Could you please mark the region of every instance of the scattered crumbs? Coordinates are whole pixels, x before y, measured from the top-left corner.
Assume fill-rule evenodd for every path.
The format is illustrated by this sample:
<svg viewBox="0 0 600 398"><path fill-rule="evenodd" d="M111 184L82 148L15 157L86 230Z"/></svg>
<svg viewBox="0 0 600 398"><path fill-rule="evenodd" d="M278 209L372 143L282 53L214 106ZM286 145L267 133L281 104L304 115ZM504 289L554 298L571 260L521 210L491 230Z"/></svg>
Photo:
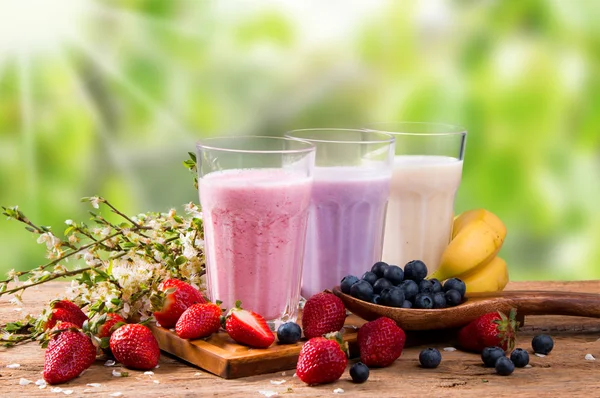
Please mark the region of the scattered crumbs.
<svg viewBox="0 0 600 398"><path fill-rule="evenodd" d="M153 381L155 384L159 384L160 383L159 380L155 380L157 379L153 380Z"/></svg>
<svg viewBox="0 0 600 398"><path fill-rule="evenodd" d="M10 364L6 366L7 368L14 369L19 368L21 365L17 363L12 363L14 364Z"/></svg>
<svg viewBox="0 0 600 398"><path fill-rule="evenodd" d="M199 376L202 374L200 372L196 372L195 374L194 372L194 376Z"/></svg>
<svg viewBox="0 0 600 398"><path fill-rule="evenodd" d="M333 393L336 394L343 394L344 392L345 391L341 388L337 388L333 390Z"/></svg>
<svg viewBox="0 0 600 398"><path fill-rule="evenodd" d="M528 364L524 367L527 368L532 368L532 365L530 364Z"/></svg>
<svg viewBox="0 0 600 398"><path fill-rule="evenodd" d="M73 390L63 390L63 393L66 395L71 395L73 392Z"/></svg>
<svg viewBox="0 0 600 398"><path fill-rule="evenodd" d="M591 354L589 353L585 355L585 360L591 361L595 361L596 360L594 356Z"/></svg>
<svg viewBox="0 0 600 398"><path fill-rule="evenodd" d="M286 382L286 380L270 380L270 383L274 385L280 385Z"/></svg>
<svg viewBox="0 0 600 398"><path fill-rule="evenodd" d="M99 383L88 383L87 386L92 387L101 387L101 384Z"/></svg>
<svg viewBox="0 0 600 398"><path fill-rule="evenodd" d="M259 394L263 395L268 398L268 397L277 396L278 394L278 393L274 391L264 390L258 390Z"/></svg>
<svg viewBox="0 0 600 398"><path fill-rule="evenodd" d="M32 381L24 378L20 378L19 384L23 386L27 385L31 383L32 383Z"/></svg>
<svg viewBox="0 0 600 398"><path fill-rule="evenodd" d="M148 371L144 372L144 375L148 375L150 376L154 375L154 372L152 371Z"/></svg>
<svg viewBox="0 0 600 398"><path fill-rule="evenodd" d="M107 360L104 364L104 366L111 367L111 366L115 366L116 362L113 360Z"/></svg>
<svg viewBox="0 0 600 398"><path fill-rule="evenodd" d="M118 397L124 395L120 392L116 392L109 395L113 397Z"/></svg>
<svg viewBox="0 0 600 398"><path fill-rule="evenodd" d="M62 388L60 387L55 387L51 389L51 392L55 393L59 393L62 392Z"/></svg>
<svg viewBox="0 0 600 398"><path fill-rule="evenodd" d="M536 356L541 357L542 357L542 358L546 356L546 355L538 353L535 353Z"/></svg>
<svg viewBox="0 0 600 398"><path fill-rule="evenodd" d="M454 347L447 347L443 348L443 351L452 352L458 350Z"/></svg>
<svg viewBox="0 0 600 398"><path fill-rule="evenodd" d="M34 383L39 386L40 389L45 388L47 384L45 380L43 379L39 379Z"/></svg>

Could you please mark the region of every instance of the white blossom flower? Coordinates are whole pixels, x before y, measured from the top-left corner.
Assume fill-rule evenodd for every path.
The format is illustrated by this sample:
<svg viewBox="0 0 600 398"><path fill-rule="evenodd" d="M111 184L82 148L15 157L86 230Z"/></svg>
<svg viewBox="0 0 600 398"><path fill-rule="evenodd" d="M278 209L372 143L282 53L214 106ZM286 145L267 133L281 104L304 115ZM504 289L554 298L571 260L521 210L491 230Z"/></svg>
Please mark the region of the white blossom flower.
<svg viewBox="0 0 600 398"><path fill-rule="evenodd" d="M98 197L91 197L90 200L91 206L97 209L99 208L99 204L100 200Z"/></svg>
<svg viewBox="0 0 600 398"><path fill-rule="evenodd" d="M50 232L45 232L40 235L37 240L37 243L42 244L40 243L45 243L47 248L47 250L56 250L60 245L61 241L55 236Z"/></svg>
<svg viewBox="0 0 600 398"><path fill-rule="evenodd" d="M73 225L74 222L72 221L74 220L68 219L66 221L65 219L65 224L68 225Z"/></svg>

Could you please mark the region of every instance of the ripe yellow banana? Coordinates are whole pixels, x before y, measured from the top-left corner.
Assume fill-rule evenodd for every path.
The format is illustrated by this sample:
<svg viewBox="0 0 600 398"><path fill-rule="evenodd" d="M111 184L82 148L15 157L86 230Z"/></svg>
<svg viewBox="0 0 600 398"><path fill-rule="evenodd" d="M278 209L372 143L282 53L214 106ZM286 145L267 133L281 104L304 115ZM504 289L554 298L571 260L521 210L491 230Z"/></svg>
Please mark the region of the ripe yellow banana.
<svg viewBox="0 0 600 398"><path fill-rule="evenodd" d="M456 218L453 225L453 238L443 253L439 268L429 277L443 280L460 275L473 273L477 268L484 266L493 260L502 246L506 233L506 227L499 218L489 211L482 209L477 209L463 213Z"/></svg>
<svg viewBox="0 0 600 398"><path fill-rule="evenodd" d="M460 276L458 276L466 285L466 293L502 291L509 281L508 269L505 260L497 256L488 263L481 267L478 267L475 272Z"/></svg>

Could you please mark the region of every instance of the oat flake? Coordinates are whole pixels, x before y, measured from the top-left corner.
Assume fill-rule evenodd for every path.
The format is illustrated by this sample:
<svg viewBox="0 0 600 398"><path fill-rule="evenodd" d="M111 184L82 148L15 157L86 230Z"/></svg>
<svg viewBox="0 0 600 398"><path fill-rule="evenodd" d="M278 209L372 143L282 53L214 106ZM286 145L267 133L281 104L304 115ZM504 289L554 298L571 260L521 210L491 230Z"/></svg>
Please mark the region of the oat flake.
<svg viewBox="0 0 600 398"><path fill-rule="evenodd" d="M286 382L286 380L270 380L270 383L274 385L280 385Z"/></svg>
<svg viewBox="0 0 600 398"><path fill-rule="evenodd" d="M144 375L150 375L150 376L154 375L154 372L150 371L146 371L145 373L144 371Z"/></svg>
<svg viewBox="0 0 600 398"><path fill-rule="evenodd" d="M101 384L99 383L88 383L87 386L92 387L101 387Z"/></svg>
<svg viewBox="0 0 600 398"><path fill-rule="evenodd" d="M12 363L14 364L10 364L6 366L7 368L14 369L19 368L21 365L17 363Z"/></svg>
<svg viewBox="0 0 600 398"><path fill-rule="evenodd" d="M452 352L457 350L456 348L452 347L446 347L442 349L444 350L442 351Z"/></svg>
<svg viewBox="0 0 600 398"><path fill-rule="evenodd" d="M116 377L121 377L121 372L117 371L118 370L113 370L112 373L113 376Z"/></svg>
<svg viewBox="0 0 600 398"><path fill-rule="evenodd" d="M196 372L195 374L194 372L194 376L199 376L202 374L200 372Z"/></svg>
<svg viewBox="0 0 600 398"><path fill-rule="evenodd" d="M542 357L542 358L546 356L546 355L538 353L535 353L536 356L541 357Z"/></svg>
<svg viewBox="0 0 600 398"><path fill-rule="evenodd" d="M107 360L104 364L104 366L111 367L111 366L115 366L116 362L113 360Z"/></svg>
<svg viewBox="0 0 600 398"><path fill-rule="evenodd" d="M344 392L344 390L340 388L337 388L333 390L333 393L336 394L343 394Z"/></svg>
<svg viewBox="0 0 600 398"><path fill-rule="evenodd" d="M120 392L116 392L109 395L113 397L118 397L124 395Z"/></svg>
<svg viewBox="0 0 600 398"><path fill-rule="evenodd" d="M274 391L264 390L259 390L258 392L268 398L274 396L278 396L278 393Z"/></svg>
<svg viewBox="0 0 600 398"><path fill-rule="evenodd" d="M62 392L66 395L71 395L73 392L73 390L65 390Z"/></svg>
<svg viewBox="0 0 600 398"><path fill-rule="evenodd" d="M19 384L23 386L27 385L31 383L32 383L32 381L24 378L20 378Z"/></svg>
<svg viewBox="0 0 600 398"><path fill-rule="evenodd" d="M160 383L159 380L153 380L153 381L155 384L159 384Z"/></svg>
<svg viewBox="0 0 600 398"><path fill-rule="evenodd" d="M594 356L591 354L589 353L585 355L585 360L591 361L595 361L596 360Z"/></svg>
<svg viewBox="0 0 600 398"><path fill-rule="evenodd" d="M527 368L532 368L532 365L530 364L528 364L524 367Z"/></svg>
<svg viewBox="0 0 600 398"><path fill-rule="evenodd" d="M62 392L62 388L58 387L55 387L51 389L51 392L55 393L59 393Z"/></svg>

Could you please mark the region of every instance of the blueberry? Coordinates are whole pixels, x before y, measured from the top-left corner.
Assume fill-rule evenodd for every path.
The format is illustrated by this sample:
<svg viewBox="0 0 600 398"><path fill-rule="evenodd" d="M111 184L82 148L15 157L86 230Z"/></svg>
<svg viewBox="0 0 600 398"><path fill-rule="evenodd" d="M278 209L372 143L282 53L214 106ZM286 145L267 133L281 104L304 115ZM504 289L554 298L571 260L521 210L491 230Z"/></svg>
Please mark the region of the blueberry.
<svg viewBox="0 0 600 398"><path fill-rule="evenodd" d="M359 281L359 280L356 276L352 275L346 275L341 281L341 291L346 294L350 294L350 289L353 284Z"/></svg>
<svg viewBox="0 0 600 398"><path fill-rule="evenodd" d="M382 305L381 296L378 294L374 294L372 299L371 301L373 304Z"/></svg>
<svg viewBox="0 0 600 398"><path fill-rule="evenodd" d="M507 376L513 373L515 366L511 360L504 356L498 358L495 364L495 369L497 374L504 376Z"/></svg>
<svg viewBox="0 0 600 398"><path fill-rule="evenodd" d="M409 262L404 266L404 278L415 281L415 282L419 282L424 279L427 275L428 271L426 265L422 261L418 260L413 260Z"/></svg>
<svg viewBox="0 0 600 398"><path fill-rule="evenodd" d="M349 372L353 382L357 383L361 383L365 382L368 378L370 373L369 369L366 365L361 362L357 362L351 367Z"/></svg>
<svg viewBox="0 0 600 398"><path fill-rule="evenodd" d="M461 298L465 296L466 290L466 286L464 282L460 279L458 278L451 278L447 280L446 280L443 286L445 292L447 292L452 289L456 290L461 294Z"/></svg>
<svg viewBox="0 0 600 398"><path fill-rule="evenodd" d="M420 352L419 357L419 362L423 368L436 368L440 363L442 358L441 354L437 349L433 348L426 348Z"/></svg>
<svg viewBox="0 0 600 398"><path fill-rule="evenodd" d="M484 348L481 354L481 358L483 362L485 367L494 367L499 357L505 357L505 352L501 347L496 346L492 347L488 347Z"/></svg>
<svg viewBox="0 0 600 398"><path fill-rule="evenodd" d="M451 289L447 291L446 291L445 295L447 306L451 307L459 305L462 301L462 297L460 293L456 290L455 289Z"/></svg>
<svg viewBox="0 0 600 398"><path fill-rule="evenodd" d="M521 368L526 366L529 362L529 355L527 351L520 348L516 348L511 354L510 359L516 367L517 367Z"/></svg>
<svg viewBox="0 0 600 398"><path fill-rule="evenodd" d="M395 265L389 265L384 271L384 277L391 282L391 283L396 286L403 282L404 276L404 271L399 267Z"/></svg>
<svg viewBox="0 0 600 398"><path fill-rule="evenodd" d="M535 336L532 341L532 347L535 353L537 353L545 355L549 354L552 350L554 345L553 339L549 335L541 334Z"/></svg>
<svg viewBox="0 0 600 398"><path fill-rule="evenodd" d="M442 292L438 292L433 294L433 307L434 309L445 308L447 307L447 304L445 294Z"/></svg>
<svg viewBox="0 0 600 398"><path fill-rule="evenodd" d="M351 290L351 295L356 298L360 300L371 302L373 295L373 288L370 283L364 280L360 280L360 281L352 285Z"/></svg>
<svg viewBox="0 0 600 398"><path fill-rule="evenodd" d="M366 271L361 278L363 280L368 282L369 284L374 285L378 278L376 274L370 271Z"/></svg>
<svg viewBox="0 0 600 398"><path fill-rule="evenodd" d="M393 287L383 296L382 301L383 304L390 307L401 307L405 300L405 296L401 288Z"/></svg>
<svg viewBox="0 0 600 398"><path fill-rule="evenodd" d="M414 308L425 309L429 309L433 308L433 299L431 295L426 293L418 293L414 301Z"/></svg>
<svg viewBox="0 0 600 398"><path fill-rule="evenodd" d="M443 287L439 280L435 278L429 280L431 283L433 287L433 293L443 292Z"/></svg>
<svg viewBox="0 0 600 398"><path fill-rule="evenodd" d="M371 272L375 273L377 276L377 277L381 278L384 277L384 272L387 267L388 269L388 264L381 261L374 264L371 269Z"/></svg>
<svg viewBox="0 0 600 398"><path fill-rule="evenodd" d="M393 287L393 284L388 280L384 278L379 278L373 285L373 289L375 294L380 294L383 289Z"/></svg>
<svg viewBox="0 0 600 398"><path fill-rule="evenodd" d="M405 295L405 299L410 301L414 300L414 299L419 292L419 289L418 284L411 280L404 280L399 286L403 291Z"/></svg>
<svg viewBox="0 0 600 398"><path fill-rule="evenodd" d="M284 344L293 344L297 342L301 337L302 330L299 325L293 322L288 322L280 325L277 331L277 336L279 343Z"/></svg>
<svg viewBox="0 0 600 398"><path fill-rule="evenodd" d="M413 305L411 301L405 300L402 305L401 308L412 308Z"/></svg>
<svg viewBox="0 0 600 398"><path fill-rule="evenodd" d="M428 280L424 279L419 282L419 293L423 293L432 294L433 292L433 284Z"/></svg>

